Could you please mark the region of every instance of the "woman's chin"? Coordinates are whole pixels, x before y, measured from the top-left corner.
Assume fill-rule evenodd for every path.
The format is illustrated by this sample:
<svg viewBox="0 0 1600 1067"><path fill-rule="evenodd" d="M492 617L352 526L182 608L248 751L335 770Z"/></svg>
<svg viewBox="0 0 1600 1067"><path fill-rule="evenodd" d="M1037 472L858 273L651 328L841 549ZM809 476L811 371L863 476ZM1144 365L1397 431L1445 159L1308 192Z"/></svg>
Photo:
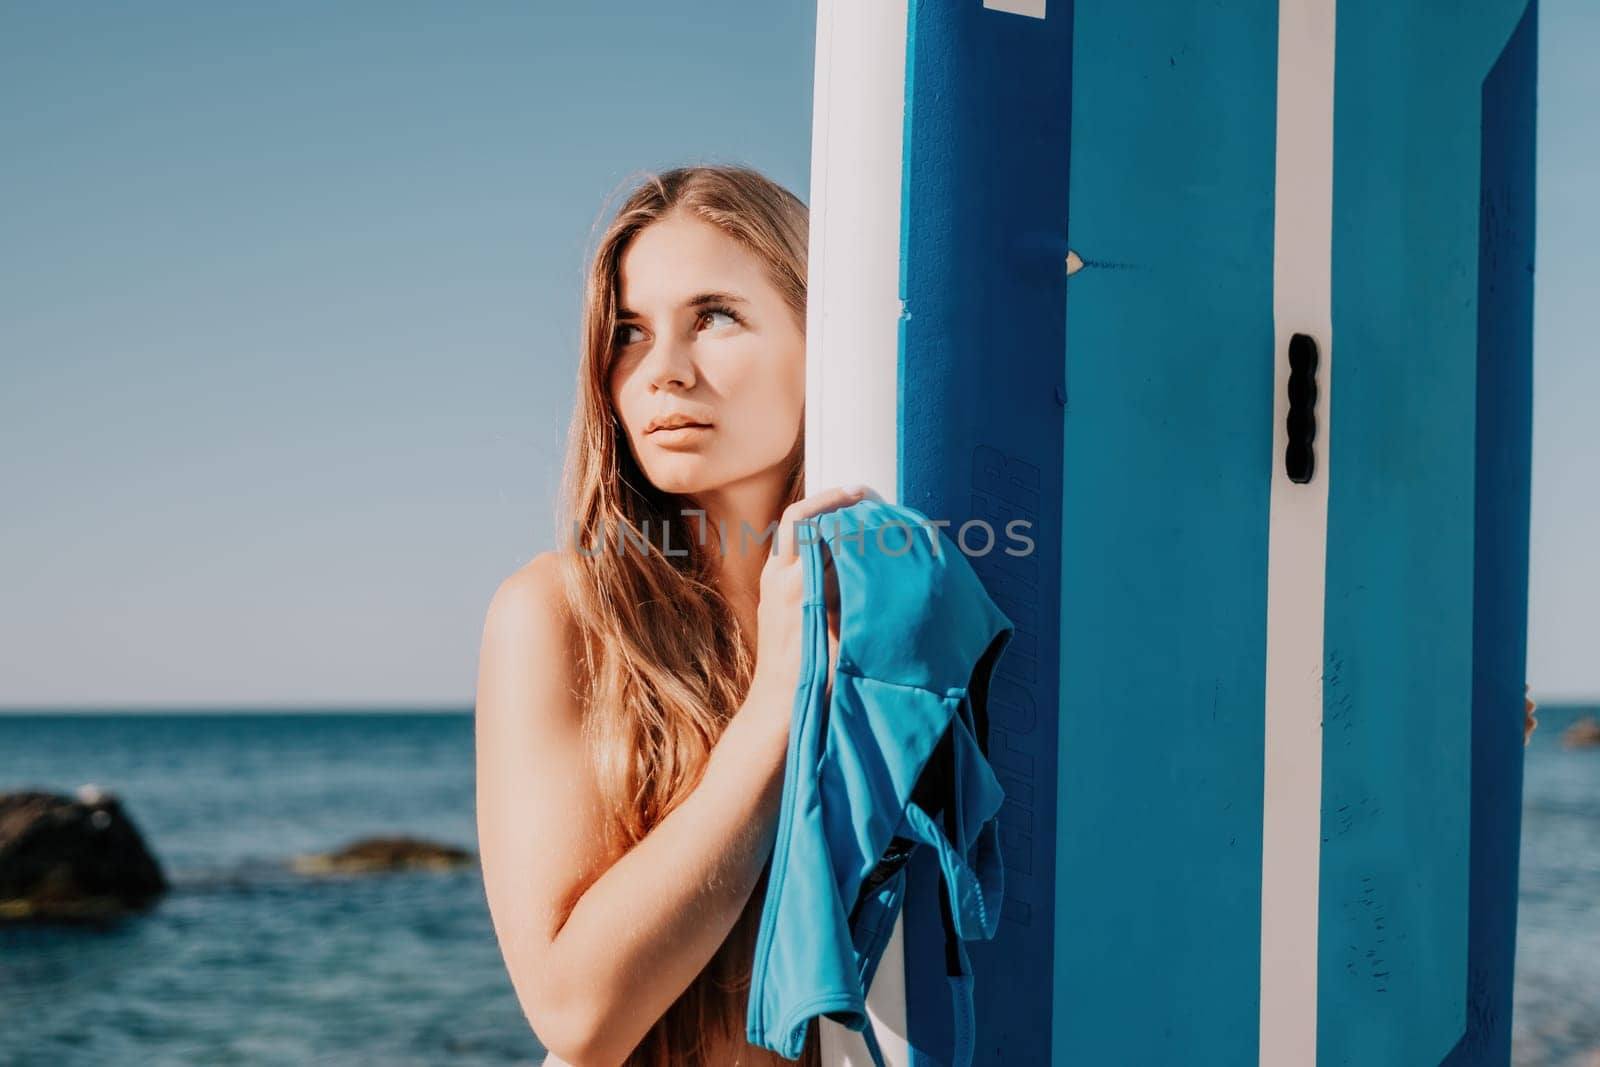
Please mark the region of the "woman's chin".
<svg viewBox="0 0 1600 1067"><path fill-rule="evenodd" d="M691 495L721 484L703 458L690 455L677 454L666 457L659 457L648 472L651 483L663 492L681 495Z"/></svg>

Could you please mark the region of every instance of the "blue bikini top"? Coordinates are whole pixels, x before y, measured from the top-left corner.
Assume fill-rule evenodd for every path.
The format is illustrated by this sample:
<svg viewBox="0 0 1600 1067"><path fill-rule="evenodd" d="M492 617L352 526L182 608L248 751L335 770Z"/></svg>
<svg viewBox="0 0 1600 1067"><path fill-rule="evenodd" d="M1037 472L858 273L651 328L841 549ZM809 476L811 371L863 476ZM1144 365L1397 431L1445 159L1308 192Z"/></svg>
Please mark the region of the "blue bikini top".
<svg viewBox="0 0 1600 1067"><path fill-rule="evenodd" d="M779 821L753 963L747 1017L747 1040L792 1059L800 1056L809 1019L821 1014L863 1034L876 1065L884 1060L865 1008L865 997L902 905L909 857L920 844L936 849L956 1048L937 1053L941 1062L971 1064L974 1035L972 976L963 941L995 936L1004 888L996 818L1005 795L987 758L987 685L1015 627L993 602L957 545L915 508L869 499L817 516L798 538L806 581L802 661L786 758ZM826 694L829 661L824 552L831 557L839 591L840 634L831 697Z"/></svg>

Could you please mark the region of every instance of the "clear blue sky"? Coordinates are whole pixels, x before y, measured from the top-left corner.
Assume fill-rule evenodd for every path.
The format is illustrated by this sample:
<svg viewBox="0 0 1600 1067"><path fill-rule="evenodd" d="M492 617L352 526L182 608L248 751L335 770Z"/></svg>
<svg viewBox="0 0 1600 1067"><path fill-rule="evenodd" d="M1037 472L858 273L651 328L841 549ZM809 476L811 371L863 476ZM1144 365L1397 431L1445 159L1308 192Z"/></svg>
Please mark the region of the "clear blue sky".
<svg viewBox="0 0 1600 1067"><path fill-rule="evenodd" d="M68 5L0 2L0 705L469 704L483 609L500 578L554 541L549 516L572 387L582 253L604 196L637 169L700 161L750 162L808 199L813 2L355 3ZM1591 109L1600 95L1600 8L1588 0L1543 3L1532 612L1529 677L1543 698L1600 696L1600 561L1600 442L1583 430L1600 390L1600 361L1584 321L1600 278L1600 143Z"/></svg>

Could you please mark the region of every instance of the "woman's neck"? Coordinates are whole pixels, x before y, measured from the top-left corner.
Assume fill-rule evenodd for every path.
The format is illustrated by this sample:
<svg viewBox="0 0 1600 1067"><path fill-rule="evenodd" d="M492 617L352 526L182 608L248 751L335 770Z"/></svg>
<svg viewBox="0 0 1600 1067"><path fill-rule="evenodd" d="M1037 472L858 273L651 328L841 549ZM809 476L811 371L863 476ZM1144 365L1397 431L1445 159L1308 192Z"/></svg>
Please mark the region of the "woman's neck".
<svg viewBox="0 0 1600 1067"><path fill-rule="evenodd" d="M785 480L775 472L766 472L760 476L723 486L696 496L693 503L686 506L704 509L707 530L704 542L709 547L716 546L719 537L725 537L717 560L716 581L750 644L754 645L761 575L765 562L773 553L778 521L785 505Z"/></svg>

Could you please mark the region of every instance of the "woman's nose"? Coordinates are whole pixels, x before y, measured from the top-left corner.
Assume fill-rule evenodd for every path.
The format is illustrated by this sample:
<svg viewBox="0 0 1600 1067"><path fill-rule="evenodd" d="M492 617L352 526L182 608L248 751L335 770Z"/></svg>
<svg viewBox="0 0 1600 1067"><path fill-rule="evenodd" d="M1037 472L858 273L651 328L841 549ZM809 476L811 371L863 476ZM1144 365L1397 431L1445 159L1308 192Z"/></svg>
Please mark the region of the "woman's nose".
<svg viewBox="0 0 1600 1067"><path fill-rule="evenodd" d="M682 389L691 388L696 379L692 356L688 353L688 343L670 339L663 339L653 346L647 357L647 379L653 388L657 389L672 386Z"/></svg>

